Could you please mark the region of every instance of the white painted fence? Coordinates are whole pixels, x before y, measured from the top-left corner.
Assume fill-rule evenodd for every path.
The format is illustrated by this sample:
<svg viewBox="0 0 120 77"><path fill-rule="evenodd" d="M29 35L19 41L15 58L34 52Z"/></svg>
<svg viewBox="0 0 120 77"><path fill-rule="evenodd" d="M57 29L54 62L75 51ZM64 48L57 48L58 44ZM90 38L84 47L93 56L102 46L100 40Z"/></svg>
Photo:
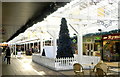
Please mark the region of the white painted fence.
<svg viewBox="0 0 120 77"><path fill-rule="evenodd" d="M73 58L56 58L55 61L55 69L58 70L68 70L73 69L73 64L77 61Z"/></svg>
<svg viewBox="0 0 120 77"><path fill-rule="evenodd" d="M100 57L94 56L83 56L82 58L82 62L81 60L80 63L83 67L84 69L88 69L92 68L100 61ZM93 64L91 67L92 62Z"/></svg>
<svg viewBox="0 0 120 77"><path fill-rule="evenodd" d="M49 58L42 56L41 56L37 54L33 55L32 56L32 61L36 62L37 63L48 67L52 69L55 69L55 59L53 58Z"/></svg>
<svg viewBox="0 0 120 77"><path fill-rule="evenodd" d="M68 70L73 69L73 64L77 62L77 58L49 58L35 54L35 55L32 56L32 60L37 63L45 66L55 70ZM92 56L83 56L82 60L79 62L83 67L83 68L87 69L92 68L88 65L91 64L93 61L93 64L97 64L100 60L100 57Z"/></svg>

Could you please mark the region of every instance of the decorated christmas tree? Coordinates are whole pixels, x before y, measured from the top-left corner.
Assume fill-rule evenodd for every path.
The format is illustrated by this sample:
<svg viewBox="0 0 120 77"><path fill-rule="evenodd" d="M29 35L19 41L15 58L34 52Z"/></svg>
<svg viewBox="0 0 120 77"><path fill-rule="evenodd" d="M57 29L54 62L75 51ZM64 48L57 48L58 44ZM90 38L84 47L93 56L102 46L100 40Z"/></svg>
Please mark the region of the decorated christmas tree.
<svg viewBox="0 0 120 77"><path fill-rule="evenodd" d="M66 19L64 18L62 18L61 22L59 36L58 42L58 46L57 50L58 48L57 53L57 57L56 55L57 58L66 57L75 57L73 55L74 51L72 47L72 42L69 35L69 32Z"/></svg>

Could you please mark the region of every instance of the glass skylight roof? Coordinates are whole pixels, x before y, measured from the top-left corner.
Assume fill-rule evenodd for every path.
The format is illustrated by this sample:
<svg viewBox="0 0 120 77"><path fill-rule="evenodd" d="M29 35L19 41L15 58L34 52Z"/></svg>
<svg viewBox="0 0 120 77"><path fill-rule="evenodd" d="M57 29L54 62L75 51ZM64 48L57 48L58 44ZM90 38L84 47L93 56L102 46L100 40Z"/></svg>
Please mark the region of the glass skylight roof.
<svg viewBox="0 0 120 77"><path fill-rule="evenodd" d="M116 29L118 29L118 1L120 0L112 0L113 4L111 4L110 5L109 0L99 0L99 4L98 2L96 5L93 3L91 4L92 1L95 1L93 0L86 0L88 1L82 0L73 0L73 1L69 3L63 7L60 8L56 11L50 15L45 18L44 17L44 21L39 22L35 24L31 27L27 29L24 33L23 32L21 37L21 34L12 40L10 41L12 42L16 42L16 41L21 39L25 37L27 37L26 41L32 38L40 38L42 34L43 38L44 37L43 39L47 40L53 37L50 35L56 36L57 39L58 37L60 28L61 20L62 17L66 18L70 34L71 38L73 35L74 34L76 34L75 30L78 31L78 26L80 26L82 31L82 34L94 33L99 32L98 29L102 29L102 31L108 31Z"/></svg>

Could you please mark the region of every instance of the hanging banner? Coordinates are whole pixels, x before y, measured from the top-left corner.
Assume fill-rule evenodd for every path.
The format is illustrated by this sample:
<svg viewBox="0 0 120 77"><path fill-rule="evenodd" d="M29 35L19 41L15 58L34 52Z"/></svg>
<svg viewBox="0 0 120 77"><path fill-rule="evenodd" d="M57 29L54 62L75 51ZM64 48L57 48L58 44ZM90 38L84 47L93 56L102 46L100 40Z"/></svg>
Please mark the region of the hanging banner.
<svg viewBox="0 0 120 77"><path fill-rule="evenodd" d="M105 15L105 8L103 7L99 7L101 8L97 8L97 15L101 17L104 17Z"/></svg>
<svg viewBox="0 0 120 77"><path fill-rule="evenodd" d="M104 35L102 36L102 40L116 40L120 39L120 34L112 34L110 35Z"/></svg>

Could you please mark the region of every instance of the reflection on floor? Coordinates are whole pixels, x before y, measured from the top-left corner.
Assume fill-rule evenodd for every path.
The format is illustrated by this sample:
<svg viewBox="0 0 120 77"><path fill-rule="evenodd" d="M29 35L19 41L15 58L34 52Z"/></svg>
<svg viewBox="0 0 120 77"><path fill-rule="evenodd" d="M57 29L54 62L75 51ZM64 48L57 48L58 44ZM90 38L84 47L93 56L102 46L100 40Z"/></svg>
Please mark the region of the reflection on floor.
<svg viewBox="0 0 120 77"><path fill-rule="evenodd" d="M45 67L36 63L32 62L32 57L30 56L23 56L20 58L11 58L11 64L6 64L6 62L2 62L2 73L5 77L5 75L10 75L8 76L6 77L10 77L9 76L12 75L11 77L15 76L16 75L20 75L18 76L22 75L26 75L24 76L28 75L34 77L34 75L41 76L47 76L45 75L50 76L54 76L52 75L57 76L55 75L63 77L67 75L67 76L71 76L72 75L73 76L74 75L74 71L73 70L65 71L55 71ZM106 62L107 65L112 67L117 68L118 62L113 62L115 63L111 62ZM89 70L84 70L85 72L84 71L85 75L89 76L87 75L89 75Z"/></svg>
<svg viewBox="0 0 120 77"><path fill-rule="evenodd" d="M2 65L3 69L2 70L2 74L5 75L64 75L59 72L52 70L51 70L47 68L37 64L33 62L32 61L31 56L24 56L21 58L12 58L11 60L11 64L6 64L6 62L3 62Z"/></svg>

